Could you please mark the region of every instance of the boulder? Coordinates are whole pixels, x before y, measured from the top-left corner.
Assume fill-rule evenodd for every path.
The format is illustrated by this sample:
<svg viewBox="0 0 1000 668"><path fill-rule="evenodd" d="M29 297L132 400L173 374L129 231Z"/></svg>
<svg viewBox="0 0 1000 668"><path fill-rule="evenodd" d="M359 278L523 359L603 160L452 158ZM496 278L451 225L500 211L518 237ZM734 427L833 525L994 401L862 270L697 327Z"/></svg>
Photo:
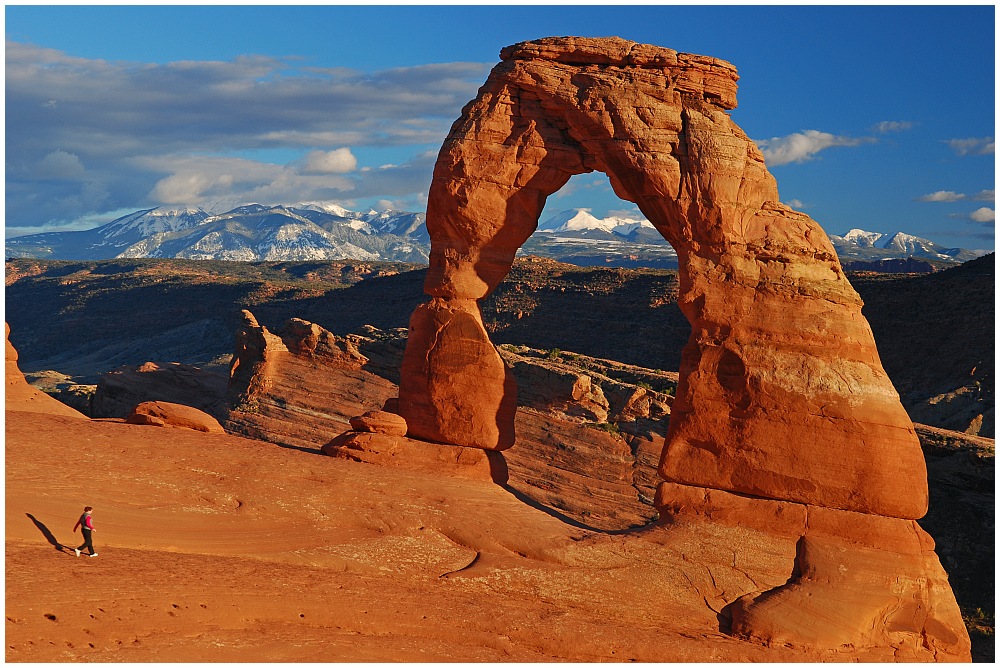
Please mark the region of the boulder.
<svg viewBox="0 0 1000 668"><path fill-rule="evenodd" d="M226 433L220 423L212 416L195 408L180 404L158 401L142 402L136 406L124 420L128 424L177 427L185 428L208 433Z"/></svg>
<svg viewBox="0 0 1000 668"><path fill-rule="evenodd" d="M359 416L350 418L349 423L353 430L360 432L370 432L392 436L405 436L407 432L407 424L403 418L396 414L382 410L369 411Z"/></svg>

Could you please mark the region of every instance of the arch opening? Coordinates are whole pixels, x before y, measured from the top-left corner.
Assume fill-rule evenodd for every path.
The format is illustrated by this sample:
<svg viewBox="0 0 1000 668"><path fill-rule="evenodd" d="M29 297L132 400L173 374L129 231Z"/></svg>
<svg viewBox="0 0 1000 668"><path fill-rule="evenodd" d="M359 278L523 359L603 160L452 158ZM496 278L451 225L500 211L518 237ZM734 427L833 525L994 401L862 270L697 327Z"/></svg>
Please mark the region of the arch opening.
<svg viewBox="0 0 1000 668"><path fill-rule="evenodd" d="M550 258L557 261L584 267L678 269L677 253L670 244L645 217L635 204L618 198L613 192L608 177L601 171L572 176L565 186L548 198L539 218L538 226L517 252L517 257L532 255Z"/></svg>

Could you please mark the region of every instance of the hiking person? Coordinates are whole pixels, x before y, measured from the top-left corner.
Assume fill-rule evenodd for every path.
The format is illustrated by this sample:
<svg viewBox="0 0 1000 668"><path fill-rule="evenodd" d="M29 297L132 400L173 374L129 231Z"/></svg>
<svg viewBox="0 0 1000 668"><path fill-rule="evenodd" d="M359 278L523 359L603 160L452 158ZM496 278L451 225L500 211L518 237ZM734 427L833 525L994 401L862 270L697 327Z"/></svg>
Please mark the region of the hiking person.
<svg viewBox="0 0 1000 668"><path fill-rule="evenodd" d="M97 531L93 526L92 516L93 508L89 506L85 506L83 514L80 517L73 529L74 533L79 526L84 540L84 544L74 549L77 558L81 555L81 549L88 548L90 557L97 557L98 555L94 548L92 540L92 532Z"/></svg>

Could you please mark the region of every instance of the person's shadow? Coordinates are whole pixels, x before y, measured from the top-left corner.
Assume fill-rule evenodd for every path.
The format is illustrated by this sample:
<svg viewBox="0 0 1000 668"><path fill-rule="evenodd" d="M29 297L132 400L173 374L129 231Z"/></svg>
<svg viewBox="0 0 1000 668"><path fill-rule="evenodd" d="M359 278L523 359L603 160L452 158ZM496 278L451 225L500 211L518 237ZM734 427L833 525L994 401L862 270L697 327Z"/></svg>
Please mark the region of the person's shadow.
<svg viewBox="0 0 1000 668"><path fill-rule="evenodd" d="M68 549L67 547L62 545L55 537L45 524L38 520L31 513L26 513L26 515L35 525L43 535L47 539L49 543L53 545L57 551L64 552Z"/></svg>

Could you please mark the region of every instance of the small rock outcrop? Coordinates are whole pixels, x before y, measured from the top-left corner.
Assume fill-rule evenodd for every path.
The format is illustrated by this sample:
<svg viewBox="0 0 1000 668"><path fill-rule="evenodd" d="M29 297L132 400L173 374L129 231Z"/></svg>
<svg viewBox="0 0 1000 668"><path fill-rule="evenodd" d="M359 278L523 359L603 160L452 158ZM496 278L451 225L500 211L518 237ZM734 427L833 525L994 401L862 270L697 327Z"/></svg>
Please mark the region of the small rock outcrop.
<svg viewBox="0 0 1000 668"><path fill-rule="evenodd" d="M352 429L357 432L376 433L392 436L405 436L407 432L407 426L405 420L397 414L382 410L376 410L367 412L359 416L350 418L349 423Z"/></svg>
<svg viewBox="0 0 1000 668"><path fill-rule="evenodd" d="M212 416L195 408L185 405L160 401L142 402L134 408L124 420L127 424L185 428L208 433L220 434L225 432L221 424Z"/></svg>
<svg viewBox="0 0 1000 668"><path fill-rule="evenodd" d="M243 309L242 314L243 322L236 334L236 348L230 364L229 381L226 396L227 402L230 406L241 405L251 409L256 405L259 396L266 395L270 388L276 358L288 352L287 348L281 338L273 334L259 324L251 312Z"/></svg>
<svg viewBox="0 0 1000 668"><path fill-rule="evenodd" d="M619 196L634 203L678 252L680 280L678 303L693 330L681 358L680 377L658 473L664 478L656 502L664 516L702 515L698 500L707 489L751 500L729 511L749 522L785 508L795 520L777 531L799 546L786 583L726 601L736 635L765 643L782 642L831 651L844 646L892 648L904 659L968 659L970 640L929 538L914 524L929 508L926 468L914 428L881 364L874 337L828 237L814 220L782 204L760 151L726 112L736 107L737 69L725 61L620 39L562 37L507 46L478 95L463 110L439 152L429 193L426 224L433 245L424 290L431 299L414 310L400 373L399 409L414 439L501 451L516 444L517 383L486 333L478 305L510 271L516 252L535 230L546 199L576 174L602 170ZM597 395L581 385L575 392L600 405Z"/></svg>
<svg viewBox="0 0 1000 668"><path fill-rule="evenodd" d="M227 412L224 424L230 432L297 447L318 448L317 438L329 439L329 435L342 432L347 426L348 417L370 410L372 400L380 405L396 392L394 385L363 369L368 360L349 339L336 336L318 325L296 318L290 319L274 334L258 322L251 312L243 311L243 324L236 334L236 345L226 397Z"/></svg>

